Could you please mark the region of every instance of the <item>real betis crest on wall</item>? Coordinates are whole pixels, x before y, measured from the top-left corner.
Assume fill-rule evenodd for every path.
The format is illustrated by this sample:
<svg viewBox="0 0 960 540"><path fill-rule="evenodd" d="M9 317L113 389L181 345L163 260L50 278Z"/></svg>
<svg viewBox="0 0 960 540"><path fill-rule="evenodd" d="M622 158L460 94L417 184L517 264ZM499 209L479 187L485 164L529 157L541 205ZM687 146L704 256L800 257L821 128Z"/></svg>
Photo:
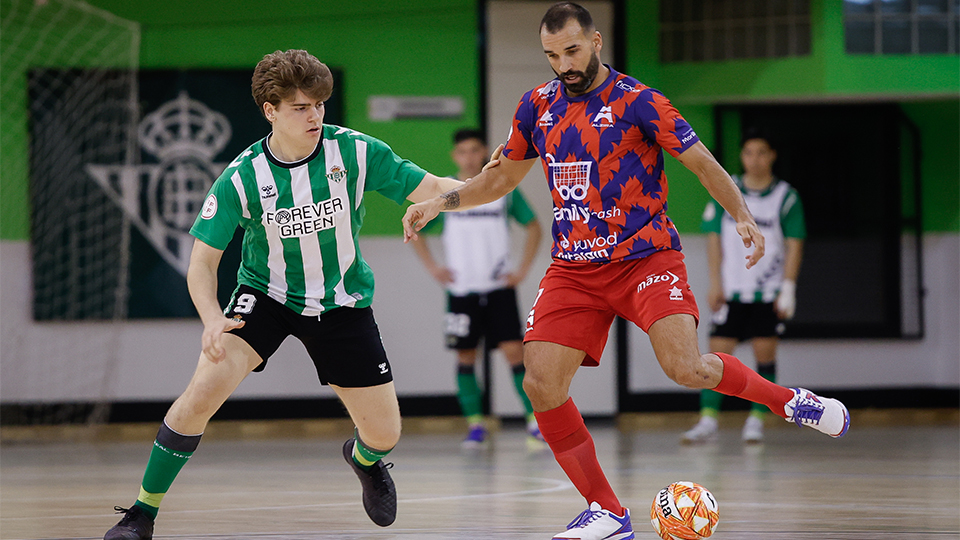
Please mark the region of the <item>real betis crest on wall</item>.
<svg viewBox="0 0 960 540"><path fill-rule="evenodd" d="M137 73L137 117L130 123L125 149L109 154L84 152L84 147L114 143L96 135L96 125L74 127L71 138L86 139L76 144L63 144L62 111L71 109L72 89L96 84L84 70L58 71L56 80L79 81L59 89L42 84L51 70L31 73L31 162L44 163L53 147L61 153L57 168L33 167L31 181L34 205L33 241L39 251L63 255L34 258L36 319L67 319L116 318L117 311L130 318L184 317L196 315L184 281L194 240L189 230L204 204L209 189L228 163L248 146L267 135L271 129L250 96L251 70L145 70ZM73 283L90 283L90 274L75 261L105 260L103 294L126 304L106 317L103 310L82 309L85 300L57 308L56 292ZM239 234L224 253L219 276L221 303L225 303L234 286L239 257ZM113 231L95 246L75 227L52 228L37 220L70 219L69 213L80 214L83 228L108 227ZM64 178L95 196L81 205L71 204ZM325 122L341 124L339 98L336 94L327 102ZM85 255L82 247L64 248L62 244L91 244ZM344 178L345 171L328 171L334 181ZM95 299L98 293L88 287L81 296ZM93 216L98 213L112 216L108 221ZM97 115L90 114L91 123L97 122ZM111 292L122 286L123 294Z"/></svg>

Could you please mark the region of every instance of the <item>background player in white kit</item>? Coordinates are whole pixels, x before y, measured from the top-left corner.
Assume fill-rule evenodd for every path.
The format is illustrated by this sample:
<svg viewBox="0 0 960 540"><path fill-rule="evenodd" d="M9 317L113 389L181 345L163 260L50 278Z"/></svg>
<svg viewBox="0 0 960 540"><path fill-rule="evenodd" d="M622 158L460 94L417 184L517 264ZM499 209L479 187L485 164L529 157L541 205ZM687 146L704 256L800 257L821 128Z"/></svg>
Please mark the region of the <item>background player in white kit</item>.
<svg viewBox="0 0 960 540"><path fill-rule="evenodd" d="M196 237L187 276L189 291L203 323L202 350L195 373L183 394L172 404L161 425L143 477L139 497L130 509L117 508L124 518L104 535L105 540L151 540L161 499L197 447L207 422L250 372L261 371L284 339L292 334L303 343L315 365L321 383L333 388L356 425L355 435L344 443L343 456L361 481L363 505L370 519L384 527L395 521L397 499L394 484L382 460L400 440L401 419L391 371L370 306L374 289L373 273L359 252L358 235L364 217L363 194L374 190L400 204L406 199L415 202L435 197L462 183L432 175L396 154L382 141L349 129L323 123L324 101L330 97L334 82L329 68L303 49L267 54L255 68L252 81L253 98L273 130L230 163L214 184L190 233ZM238 226L244 229L242 257L238 275L238 286L224 311L217 301L217 272L223 252Z"/></svg>
<svg viewBox="0 0 960 540"><path fill-rule="evenodd" d="M742 176L732 176L766 240L766 255L755 267L746 270L740 262L746 252L735 229L735 222L716 201L711 200L705 209L702 226L708 234L708 262L710 274L709 304L713 313L709 349L730 354L741 341L751 341L759 375L776 383L776 355L779 337L785 327L782 321L791 319L795 311L795 287L800 268L806 231L802 205L797 191L788 183L775 177L773 173L776 152L769 135L755 129L750 129L744 134L740 157L744 172ZM718 416L724 395L712 390L701 390L701 417L695 426L683 434L681 442L692 443L715 440L718 432ZM742 440L751 444L763 441L763 421L768 409L754 402L742 430Z"/></svg>
<svg viewBox="0 0 960 540"><path fill-rule="evenodd" d="M542 234L535 215L518 188L505 197L463 212L446 214L434 222L442 224L444 263L440 265L433 256L426 239L415 240L412 245L426 268L448 292L444 332L447 346L457 351L457 394L460 405L469 427L463 446L469 448L481 445L487 437L482 408L482 394L477 381L475 366L479 339L484 338L488 349L498 348L510 365L515 389L524 407L530 448L536 448L543 442L531 404L522 386L524 376L522 334L515 287L526 277L535 258ZM483 132L472 129L460 129L454 135L451 156L458 168L457 179L465 181L480 173L487 160L488 152ZM524 228L526 235L520 264L515 268L510 266L510 217Z"/></svg>

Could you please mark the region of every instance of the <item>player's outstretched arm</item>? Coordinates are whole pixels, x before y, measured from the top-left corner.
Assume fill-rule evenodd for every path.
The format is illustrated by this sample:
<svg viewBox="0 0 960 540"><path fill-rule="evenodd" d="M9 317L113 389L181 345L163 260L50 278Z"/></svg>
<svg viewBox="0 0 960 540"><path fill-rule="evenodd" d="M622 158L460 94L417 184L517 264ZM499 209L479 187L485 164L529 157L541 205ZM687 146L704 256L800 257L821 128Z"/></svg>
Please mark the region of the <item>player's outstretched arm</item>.
<svg viewBox="0 0 960 540"><path fill-rule="evenodd" d="M738 188L729 175L720 165L709 150L699 141L678 156L678 160L686 167L694 173L710 194L737 222L736 229L746 247L754 246L754 251L747 256L747 268L754 266L764 254L764 239Z"/></svg>
<svg viewBox="0 0 960 540"><path fill-rule="evenodd" d="M207 358L217 364L226 356L221 341L222 334L229 330L243 326L243 322L226 318L223 314L216 295L217 289L217 271L223 251L210 246L198 239L194 243L187 275L188 290L204 326L202 337L202 349Z"/></svg>
<svg viewBox="0 0 960 540"><path fill-rule="evenodd" d="M466 209L499 199L515 188L533 165L534 159L517 162L509 159L499 159L499 165L486 169L467 183L455 182L459 185L437 196L427 198L429 191L426 187L422 193L423 182L407 198L415 203L409 207L402 219L404 231L404 242L418 238L417 232L442 211L453 211ZM424 182L433 175L428 174Z"/></svg>

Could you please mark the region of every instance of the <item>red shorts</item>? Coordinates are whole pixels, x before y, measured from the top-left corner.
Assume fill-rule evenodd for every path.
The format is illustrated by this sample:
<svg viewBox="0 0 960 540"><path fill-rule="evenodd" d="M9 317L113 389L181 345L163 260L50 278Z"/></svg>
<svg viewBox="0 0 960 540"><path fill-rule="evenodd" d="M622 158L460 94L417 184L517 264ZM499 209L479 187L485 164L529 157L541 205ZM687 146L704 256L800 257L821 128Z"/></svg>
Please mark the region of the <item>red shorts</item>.
<svg viewBox="0 0 960 540"><path fill-rule="evenodd" d="M619 316L634 323L646 332L654 322L668 315L687 313L699 320L697 304L688 282L682 253L675 250L663 250L644 258L602 264L554 260L541 281L537 297L527 317L524 341L546 341L585 351L586 355L581 365L598 366L614 317Z"/></svg>

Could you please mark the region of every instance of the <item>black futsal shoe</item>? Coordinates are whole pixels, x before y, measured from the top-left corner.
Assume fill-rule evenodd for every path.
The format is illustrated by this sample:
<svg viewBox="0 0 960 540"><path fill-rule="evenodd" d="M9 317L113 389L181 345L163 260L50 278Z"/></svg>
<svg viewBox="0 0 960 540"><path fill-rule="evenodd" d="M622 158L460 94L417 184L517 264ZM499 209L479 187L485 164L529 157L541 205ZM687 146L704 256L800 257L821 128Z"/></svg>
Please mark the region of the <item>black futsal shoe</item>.
<svg viewBox="0 0 960 540"><path fill-rule="evenodd" d="M129 509L125 509L116 505L115 512L125 514L121 521L109 530L104 536L104 540L152 540L154 528L154 519L149 516L138 506L134 505Z"/></svg>
<svg viewBox="0 0 960 540"><path fill-rule="evenodd" d="M366 472L356 464L353 458L354 439L348 439L343 446L343 456L359 478L362 486L362 499L364 508L367 514L374 523L382 527L390 526L396 520L397 500L395 485L388 471L394 465L391 463L385 464L380 459Z"/></svg>

